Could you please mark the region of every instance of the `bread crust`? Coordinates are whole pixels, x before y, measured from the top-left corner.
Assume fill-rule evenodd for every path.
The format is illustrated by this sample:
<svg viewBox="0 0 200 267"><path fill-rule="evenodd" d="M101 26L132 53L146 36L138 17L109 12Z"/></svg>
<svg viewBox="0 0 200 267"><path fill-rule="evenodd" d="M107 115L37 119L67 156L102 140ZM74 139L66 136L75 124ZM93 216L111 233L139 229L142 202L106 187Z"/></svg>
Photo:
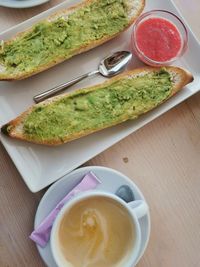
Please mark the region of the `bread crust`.
<svg viewBox="0 0 200 267"><path fill-rule="evenodd" d="M13 75L13 74L0 73L0 80L5 81L11 81L24 79L39 73L52 67L74 56L90 50L114 38L129 28L134 22L137 18L142 12L145 6L145 1L147 0L140 0L140 7L136 14L133 16L129 16L129 22L127 26L122 30L115 34L111 36L106 36L96 41L91 42L89 45L84 45L75 51L70 55L67 57L59 57L55 60L46 64L40 65L39 67L35 68L34 68L30 71L24 71L22 74L21 72L17 74ZM85 0L85 1L72 6L66 9L62 9L47 17L44 21L48 20L52 20L58 17L69 14L80 8L85 6L93 2L93 0ZM11 42L15 39L21 36L22 36L32 30L33 26L32 27L23 32L21 32L17 34L11 39L5 42L9 44ZM129 0L130 2L135 0Z"/></svg>
<svg viewBox="0 0 200 267"><path fill-rule="evenodd" d="M24 112L19 116L2 127L1 130L3 133L13 138L15 138L28 141L33 142L32 140L28 140L26 136L24 135L22 130L20 133L20 127L23 128L23 122L29 113L31 113L35 106L42 106L47 105L67 96L70 97L71 94L75 94L72 92L50 98L38 104L31 106L28 110ZM182 88L189 83L193 81L193 77L192 74L185 70L178 67L168 66L164 68L171 74L172 79L174 79L172 92L170 96L163 101L163 102L178 92ZM131 77L141 75L145 73L155 72L155 71L159 72L162 68L144 67L143 68L135 69L131 71L127 71L122 74L115 77L103 83L90 87L77 90L76 93L78 94L84 90L85 92L92 91L99 89L113 82L121 79L125 77ZM113 126L131 118L126 114L123 119L112 124L106 125L103 127L92 129L85 131L81 131L75 134L65 137L62 141L58 138L51 141L46 140L38 141L34 141L34 143L42 144L47 145L56 145L65 143L93 133L106 128ZM147 112L146 110L143 114Z"/></svg>

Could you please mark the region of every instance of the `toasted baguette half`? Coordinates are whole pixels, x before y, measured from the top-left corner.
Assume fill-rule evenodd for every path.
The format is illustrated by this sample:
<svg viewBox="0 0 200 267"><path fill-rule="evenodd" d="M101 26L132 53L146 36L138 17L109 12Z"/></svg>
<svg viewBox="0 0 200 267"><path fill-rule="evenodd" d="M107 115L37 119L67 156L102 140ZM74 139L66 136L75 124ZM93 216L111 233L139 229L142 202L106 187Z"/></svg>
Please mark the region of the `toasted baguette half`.
<svg viewBox="0 0 200 267"><path fill-rule="evenodd" d="M34 33L34 31L39 24L38 23L34 25L30 28L23 32L19 33L15 36L9 40L5 41L0 44L0 80L18 80L26 78L43 71L48 69L65 60L70 58L75 55L82 53L100 45L110 40L119 34L124 31L134 22L144 9L145 4L145 0L118 0L109 2L111 14L115 2L123 3L126 7L125 11L127 19L126 24L121 27L118 31L115 31L110 35L106 33L101 36L87 42L85 41L76 47L72 44L70 48L65 48L60 55L49 55L52 57L48 62L44 63L45 57L43 61L42 55L37 59L38 63L32 67L23 67L23 69L20 69L19 64L23 63L24 64L30 64L32 59L34 62L34 58L26 57L17 55L18 48L16 47L15 42L23 38L28 38L29 34ZM46 24L53 23L61 18L66 21L69 20L69 16L78 11L98 2L99 3L106 0L86 0L82 2L67 9L61 10L48 17L41 22ZM9 54L13 55L18 58L14 60L14 64L6 55L6 47L10 47L13 43L14 45L11 49L14 51ZM59 47L53 50L61 49L61 47L66 39L71 37L66 36L64 40L61 40L61 43ZM69 33L76 36L81 29L77 28L75 32ZM42 50L48 49L48 47L42 47L38 52L39 56ZM36 37L30 38L29 42L35 41L34 38L36 38L38 33L36 32ZM94 33L98 34L98 29L93 29ZM101 17L100 15L97 19L97 24ZM84 26L84 20L80 22L83 24L80 26ZM32 47L30 43L26 43L26 47L30 45ZM114 25L116 19L112 19ZM40 35L44 33L39 33Z"/></svg>
<svg viewBox="0 0 200 267"><path fill-rule="evenodd" d="M103 83L88 88L80 89L74 92L53 97L47 100L33 106L19 116L2 127L1 130L7 136L40 144L51 145L56 145L68 142L72 140L76 139L123 122L132 119L134 119L159 105L178 92L183 87L187 84L193 81L193 76L187 71L177 67L168 66L163 69L157 68L146 67L126 72L111 79ZM101 97L96 99L97 102L90 104L95 114L96 110L100 104L100 109L96 115L87 113L84 108L80 111L74 110L65 114L65 118L72 118L77 111L80 118L79 124L83 124L82 128L72 133L66 132L61 136L59 135L48 138L30 134L28 134L24 128L25 123L28 117L38 109L53 108L55 103L56 105L62 101L62 105L72 98L73 104L77 101L81 101L86 98L88 104L95 92L101 93ZM155 88L146 89L146 84L138 85L142 79L157 79L157 74L162 81L163 75L163 71L168 77L168 81L170 81L170 88L169 86L164 89L165 84L161 84L160 80L157 80ZM110 103L106 96L110 94L109 90L112 90L115 89L114 94L114 100L115 102L113 110L111 104L111 114L114 110L113 120L108 122L102 120L101 116L105 116L104 111ZM94 116L99 120L99 124L95 125L95 127L87 127L87 121L93 120ZM124 89L126 81L130 82L130 80L133 81L132 87ZM32 126L35 127L47 127L52 125L45 126L46 117L39 126ZM61 122L61 126L65 127L66 124L62 119ZM57 117L53 118L56 122L53 127L56 127ZM141 94L144 94L144 99L141 100ZM67 122L67 123L68 124L72 125L73 121ZM128 90L130 97L126 98ZM53 109L50 114L55 111L55 107ZM102 102L98 104L98 99ZM166 88L168 92L165 95ZM137 79L136 86L134 84ZM162 98L160 94L164 94ZM155 92L152 94L152 89ZM134 94L131 93L133 89ZM158 100L153 100L157 98L158 96ZM129 105L128 110L126 107ZM117 100L120 103L116 103ZM149 99L149 101L144 100Z"/></svg>

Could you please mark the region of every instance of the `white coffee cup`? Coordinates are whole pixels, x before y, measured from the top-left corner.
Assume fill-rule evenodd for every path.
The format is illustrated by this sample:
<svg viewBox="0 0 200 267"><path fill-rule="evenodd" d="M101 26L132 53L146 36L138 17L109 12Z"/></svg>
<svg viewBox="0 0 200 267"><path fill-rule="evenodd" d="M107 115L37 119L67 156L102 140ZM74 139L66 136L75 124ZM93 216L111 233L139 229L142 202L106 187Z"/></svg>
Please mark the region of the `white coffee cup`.
<svg viewBox="0 0 200 267"><path fill-rule="evenodd" d="M67 202L59 213L52 227L50 243L53 257L58 267L68 267L72 266L68 262L64 262L64 258L59 248L57 234L58 236L58 229L61 221L64 215L76 204L84 200L95 197L105 197L115 201L123 207L128 213L135 230L135 237L134 244L131 250L130 256L122 267L133 267L135 264L138 257L141 244L141 231L138 219L146 215L148 211L148 207L147 203L143 200L137 200L127 203L114 194L102 191L95 190L91 190L86 192L80 193L74 197L68 202Z"/></svg>

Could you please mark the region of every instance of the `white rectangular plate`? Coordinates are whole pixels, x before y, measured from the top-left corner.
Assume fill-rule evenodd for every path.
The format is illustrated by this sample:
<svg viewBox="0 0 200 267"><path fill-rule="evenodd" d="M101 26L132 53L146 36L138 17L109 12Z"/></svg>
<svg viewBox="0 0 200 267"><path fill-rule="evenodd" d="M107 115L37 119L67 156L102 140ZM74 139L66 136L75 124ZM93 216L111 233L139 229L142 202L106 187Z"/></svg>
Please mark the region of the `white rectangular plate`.
<svg viewBox="0 0 200 267"><path fill-rule="evenodd" d="M188 26L189 34L189 48L187 52L184 56L176 65L185 67L194 74L194 82L186 87L174 97L154 110L134 121L130 121L122 124L57 147L49 147L27 143L11 139L1 135L1 140L27 185L32 192L37 192L55 181L101 152L162 114L195 93L200 89L200 67L199 63L200 45ZM33 96L56 85L69 80L88 71L96 69L100 59L115 51L125 49L129 49L131 28L117 38L101 46L81 55L77 56L42 73L22 81L12 82L0 82L0 123L1 125L14 118L26 109L33 104ZM36 22L59 9L67 7L78 2L78 0L67 1L16 26L1 34L0 39L6 40L18 32L22 31ZM181 16L181 15L171 0L162 1L158 0L148 0L145 10L158 9L165 9L173 12ZM98 82L104 80L100 76L81 83L70 90L80 87L84 87ZM139 61L134 58L131 68L142 65Z"/></svg>

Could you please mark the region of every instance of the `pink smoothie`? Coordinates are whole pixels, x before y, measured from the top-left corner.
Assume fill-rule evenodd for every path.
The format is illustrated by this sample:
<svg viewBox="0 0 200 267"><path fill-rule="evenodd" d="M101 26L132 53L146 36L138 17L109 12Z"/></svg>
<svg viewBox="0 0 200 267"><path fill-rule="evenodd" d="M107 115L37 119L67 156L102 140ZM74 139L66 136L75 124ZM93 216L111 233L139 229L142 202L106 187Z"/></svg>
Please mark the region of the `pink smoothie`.
<svg viewBox="0 0 200 267"><path fill-rule="evenodd" d="M163 62L168 61L177 56L182 47L182 41L180 33L176 26L168 20L161 18L156 17L154 18L150 18L145 20L139 24L136 33L136 42L139 50L147 57L155 61Z"/></svg>

